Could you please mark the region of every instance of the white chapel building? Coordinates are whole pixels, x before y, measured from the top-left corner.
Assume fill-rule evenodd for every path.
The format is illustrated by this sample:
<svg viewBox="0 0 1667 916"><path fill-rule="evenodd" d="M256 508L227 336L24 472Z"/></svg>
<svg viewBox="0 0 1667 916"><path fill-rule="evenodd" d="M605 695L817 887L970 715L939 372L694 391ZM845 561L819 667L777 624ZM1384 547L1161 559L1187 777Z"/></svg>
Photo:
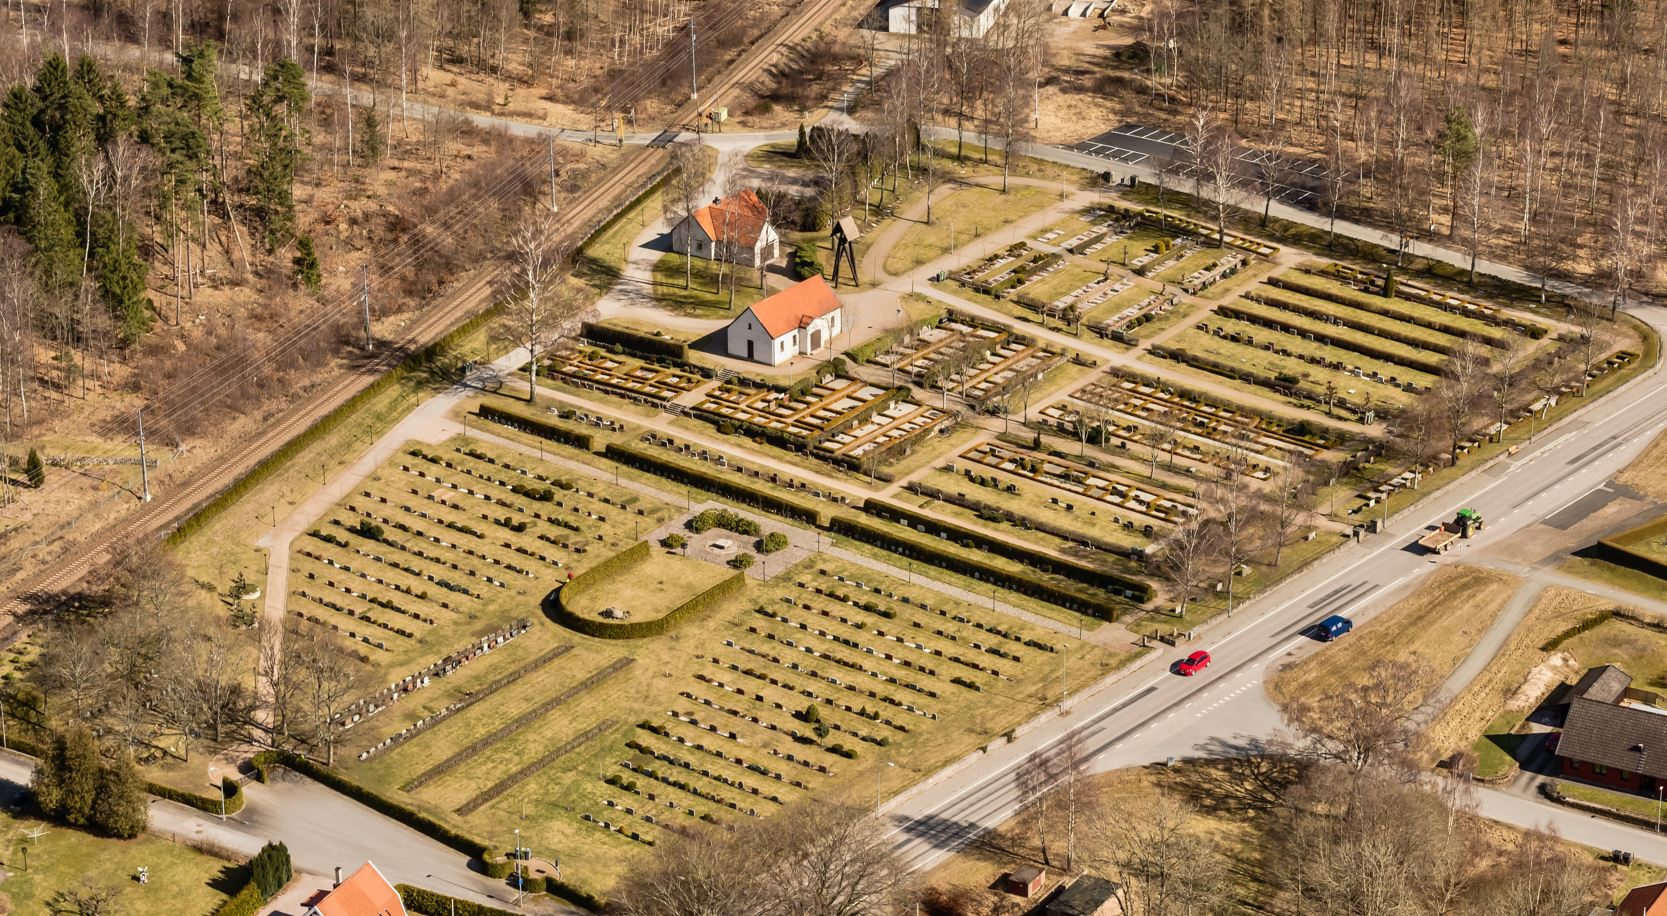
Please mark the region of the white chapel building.
<svg viewBox="0 0 1667 916"><path fill-rule="evenodd" d="M727 328L727 351L730 356L774 366L800 355L814 355L825 348L832 349L834 338L843 328L842 303L819 274L755 303L739 315Z"/></svg>

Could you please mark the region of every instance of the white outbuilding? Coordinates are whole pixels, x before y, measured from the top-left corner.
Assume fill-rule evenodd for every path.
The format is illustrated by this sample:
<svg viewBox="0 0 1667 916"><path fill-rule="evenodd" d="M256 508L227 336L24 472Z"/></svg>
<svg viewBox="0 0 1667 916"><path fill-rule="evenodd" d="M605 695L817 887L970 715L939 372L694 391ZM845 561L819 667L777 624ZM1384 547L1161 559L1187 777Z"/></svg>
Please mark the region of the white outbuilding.
<svg viewBox="0 0 1667 916"><path fill-rule="evenodd" d="M842 305L834 292L818 274L756 303L740 314L727 328L727 351L730 356L773 366L778 365L800 355L813 355L825 348L831 349L835 337L843 328Z"/></svg>

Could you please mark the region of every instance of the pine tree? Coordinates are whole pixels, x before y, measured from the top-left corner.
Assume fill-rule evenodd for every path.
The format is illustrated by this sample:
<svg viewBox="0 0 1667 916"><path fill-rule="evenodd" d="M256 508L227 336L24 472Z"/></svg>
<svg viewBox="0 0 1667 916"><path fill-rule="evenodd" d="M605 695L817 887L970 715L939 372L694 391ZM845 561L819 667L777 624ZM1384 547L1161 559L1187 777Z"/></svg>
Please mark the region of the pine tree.
<svg viewBox="0 0 1667 916"><path fill-rule="evenodd" d="M44 486L46 475L45 465L37 449L32 447L27 456L25 467L25 475L31 487L38 489Z"/></svg>
<svg viewBox="0 0 1667 916"><path fill-rule="evenodd" d="M98 109L92 98L72 74L62 55L52 54L45 59L38 71L33 90L38 102L34 122L38 133L47 145L61 196L79 205L79 184L76 179L76 170L82 161L94 151L94 127Z"/></svg>
<svg viewBox="0 0 1667 916"><path fill-rule="evenodd" d="M807 152L808 144L807 132L805 125L801 122L798 128L797 140L794 154L795 158L804 159Z"/></svg>
<svg viewBox="0 0 1667 916"><path fill-rule="evenodd" d="M248 170L249 189L255 201L255 208L265 229L268 248L275 250L293 238L295 226L294 178L302 161L306 132L298 121L307 101L304 73L294 61L287 59L268 65L259 85L249 98L247 107L251 122L253 159Z"/></svg>
<svg viewBox="0 0 1667 916"><path fill-rule="evenodd" d="M311 235L302 235L297 238L296 245L297 254L292 259L298 283L309 292L315 295L320 291L322 284L322 276L320 264Z"/></svg>
<svg viewBox="0 0 1667 916"><path fill-rule="evenodd" d="M54 736L51 748L37 765L31 784L36 803L43 813L59 819L72 826L85 827L91 823L95 801L100 788L102 768L96 741L89 729L79 725Z"/></svg>
<svg viewBox="0 0 1667 916"><path fill-rule="evenodd" d="M137 233L122 231L120 217L112 211L99 211L94 214L91 230L91 244L94 272L102 298L112 317L118 338L123 345L131 345L139 339L152 323L151 302L146 291L146 269L137 249Z"/></svg>
<svg viewBox="0 0 1667 916"><path fill-rule="evenodd" d="M364 165L368 167L375 166L382 158L386 149L386 134L383 128L381 119L376 113L374 107L368 107L363 110L357 139L359 148L358 153Z"/></svg>
<svg viewBox="0 0 1667 916"><path fill-rule="evenodd" d="M148 827L148 805L138 773L130 756L125 751L99 769L95 803L91 811L91 826L100 832L122 839L137 837Z"/></svg>
<svg viewBox="0 0 1667 916"><path fill-rule="evenodd" d="M50 161L37 145L34 155L26 155L20 176L16 220L21 234L34 248L36 265L42 285L48 290L62 293L73 288L81 276L82 249L77 238L75 221L62 196Z"/></svg>

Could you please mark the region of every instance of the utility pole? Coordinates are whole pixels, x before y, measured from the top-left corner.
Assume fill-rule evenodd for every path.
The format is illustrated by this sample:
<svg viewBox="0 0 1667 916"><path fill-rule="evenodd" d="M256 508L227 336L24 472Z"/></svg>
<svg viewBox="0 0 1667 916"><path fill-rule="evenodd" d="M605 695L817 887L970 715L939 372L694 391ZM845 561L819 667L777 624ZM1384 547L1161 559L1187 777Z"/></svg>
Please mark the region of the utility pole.
<svg viewBox="0 0 1667 916"><path fill-rule="evenodd" d="M690 58L691 100L698 98L697 66L696 55L696 25L695 18L691 14L690 25Z"/></svg>
<svg viewBox="0 0 1667 916"><path fill-rule="evenodd" d="M143 427L142 406L137 412L138 434L138 442L140 454L140 463L142 483L142 500L147 503L153 499L148 483L148 464Z"/></svg>
<svg viewBox="0 0 1667 916"><path fill-rule="evenodd" d="M558 174L556 166L555 135L551 133L548 137L548 147L547 156L549 171L550 193L550 206L553 214L558 211L557 196L557 180Z"/></svg>
<svg viewBox="0 0 1667 916"><path fill-rule="evenodd" d="M368 262L361 267L361 300L365 338L364 348L368 352L373 349L370 309L369 266Z"/></svg>

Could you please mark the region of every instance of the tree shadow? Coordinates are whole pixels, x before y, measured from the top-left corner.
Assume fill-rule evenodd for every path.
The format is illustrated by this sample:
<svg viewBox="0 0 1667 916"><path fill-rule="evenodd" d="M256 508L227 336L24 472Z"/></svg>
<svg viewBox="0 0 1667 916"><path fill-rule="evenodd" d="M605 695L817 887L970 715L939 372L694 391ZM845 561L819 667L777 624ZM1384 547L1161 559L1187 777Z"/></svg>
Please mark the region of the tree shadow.
<svg viewBox="0 0 1667 916"><path fill-rule="evenodd" d="M1239 817L1268 813L1279 807L1288 790L1302 778L1308 766L1275 742L1248 736L1234 736L1229 738L1212 737L1199 746L1202 758L1178 767L1160 768L1160 781L1201 810L1216 815Z"/></svg>
<svg viewBox="0 0 1667 916"><path fill-rule="evenodd" d="M229 864L224 865L212 876L205 882L208 887L227 896L235 896L250 881L251 869L248 864Z"/></svg>

